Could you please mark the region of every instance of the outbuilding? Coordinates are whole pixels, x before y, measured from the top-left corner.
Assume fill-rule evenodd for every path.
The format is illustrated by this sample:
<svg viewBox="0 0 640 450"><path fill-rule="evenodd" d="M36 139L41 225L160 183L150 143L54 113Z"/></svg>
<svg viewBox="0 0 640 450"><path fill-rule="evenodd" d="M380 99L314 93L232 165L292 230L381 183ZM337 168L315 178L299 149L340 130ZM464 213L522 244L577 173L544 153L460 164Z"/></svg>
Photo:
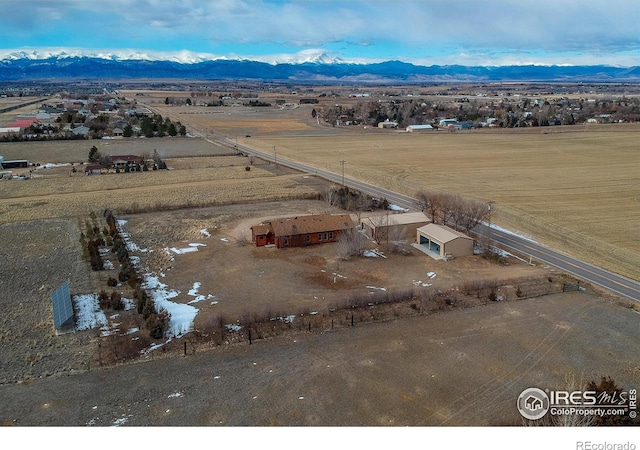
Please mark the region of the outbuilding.
<svg viewBox="0 0 640 450"><path fill-rule="evenodd" d="M423 212L402 212L404 213L381 214L374 215L361 219L360 224L361 229L365 230L367 236L379 242L385 238L394 239L400 239L404 238L413 240L417 228L421 227L431 222Z"/></svg>
<svg viewBox="0 0 640 450"><path fill-rule="evenodd" d="M443 225L430 223L417 229L416 244L416 248L431 256L436 259L450 259L454 257L460 257L473 255L474 246L474 242L473 238Z"/></svg>
<svg viewBox="0 0 640 450"><path fill-rule="evenodd" d="M435 130L433 126L428 124L424 124L426 125L410 125L406 127L406 131L408 132L433 131Z"/></svg>

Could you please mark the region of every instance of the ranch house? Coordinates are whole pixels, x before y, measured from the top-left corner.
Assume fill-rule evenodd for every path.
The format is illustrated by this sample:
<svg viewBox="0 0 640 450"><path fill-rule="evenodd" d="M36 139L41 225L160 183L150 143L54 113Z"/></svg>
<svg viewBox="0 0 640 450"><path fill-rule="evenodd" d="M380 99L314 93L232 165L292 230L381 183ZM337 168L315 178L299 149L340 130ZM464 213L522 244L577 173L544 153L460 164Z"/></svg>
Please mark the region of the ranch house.
<svg viewBox="0 0 640 450"><path fill-rule="evenodd" d="M132 155L112 155L111 157L112 163L114 168L123 169L128 165L132 166L139 165L144 163L144 159L140 156Z"/></svg>
<svg viewBox="0 0 640 450"><path fill-rule="evenodd" d="M348 214L319 214L277 219L261 223L252 227L252 241L258 246L274 245L278 248L295 247L331 242L335 242L340 234L346 230L356 227Z"/></svg>

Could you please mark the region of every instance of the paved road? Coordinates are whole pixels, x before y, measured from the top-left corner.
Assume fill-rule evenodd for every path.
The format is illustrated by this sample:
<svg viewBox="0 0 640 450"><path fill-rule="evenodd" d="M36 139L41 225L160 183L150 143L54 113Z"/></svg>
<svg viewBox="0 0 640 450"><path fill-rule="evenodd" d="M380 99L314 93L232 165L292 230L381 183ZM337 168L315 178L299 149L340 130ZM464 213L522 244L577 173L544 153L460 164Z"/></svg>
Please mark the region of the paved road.
<svg viewBox="0 0 640 450"><path fill-rule="evenodd" d="M545 247L526 238L498 229L491 227L491 241L508 251L512 251L524 256L549 264L580 279L599 286L636 301L640 301L640 283L576 259ZM361 191L378 198L385 198L390 203L403 208L414 209L416 202L414 198L372 185L353 179L347 178L340 174L317 168L254 149L225 138L214 138L215 143L231 146L246 154L254 155L263 159L276 162L282 165L318 176L335 183L342 184ZM487 236L488 230L487 225L480 225L473 230L480 236Z"/></svg>

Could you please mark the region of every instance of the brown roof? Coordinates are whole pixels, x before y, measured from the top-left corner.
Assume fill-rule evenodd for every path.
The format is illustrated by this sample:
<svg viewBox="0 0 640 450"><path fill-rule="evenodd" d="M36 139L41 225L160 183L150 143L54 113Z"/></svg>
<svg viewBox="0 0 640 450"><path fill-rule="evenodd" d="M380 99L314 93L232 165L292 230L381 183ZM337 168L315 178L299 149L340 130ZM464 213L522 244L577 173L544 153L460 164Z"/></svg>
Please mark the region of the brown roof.
<svg viewBox="0 0 640 450"><path fill-rule="evenodd" d="M142 162L143 160L144 159L140 156L132 155L112 155L111 158L113 162L118 161L137 162Z"/></svg>
<svg viewBox="0 0 640 450"><path fill-rule="evenodd" d="M473 239L471 237L445 226L431 223L417 229L417 231L422 233L442 243L446 243L454 240L460 238L471 240Z"/></svg>
<svg viewBox="0 0 640 450"><path fill-rule="evenodd" d="M286 218L274 220L269 223L273 231L276 236L288 236L322 232L344 230L352 228L355 226L351 218L348 214L340 214L336 215L326 214L301 216L291 218Z"/></svg>
<svg viewBox="0 0 640 450"><path fill-rule="evenodd" d="M254 235L264 235L268 234L271 230L271 226L268 224L261 224L251 227L251 231L252 230Z"/></svg>

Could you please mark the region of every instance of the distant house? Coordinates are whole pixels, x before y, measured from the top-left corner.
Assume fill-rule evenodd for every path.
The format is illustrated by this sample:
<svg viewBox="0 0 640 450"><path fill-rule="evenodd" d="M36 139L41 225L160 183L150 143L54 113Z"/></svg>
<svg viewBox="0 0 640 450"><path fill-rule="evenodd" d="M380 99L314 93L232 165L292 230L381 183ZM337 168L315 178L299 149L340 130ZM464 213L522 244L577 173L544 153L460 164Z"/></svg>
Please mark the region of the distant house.
<svg viewBox="0 0 640 450"><path fill-rule="evenodd" d="M434 127L430 125L426 124L427 125L410 125L406 127L406 131L408 132L429 131L434 131Z"/></svg>
<svg viewBox="0 0 640 450"><path fill-rule="evenodd" d="M304 246L322 243L335 242L340 234L349 229L353 229L355 225L348 214L333 215L329 214L319 214L277 219L259 224L252 227L252 239L256 246L274 245L278 248Z"/></svg>
<svg viewBox="0 0 640 450"><path fill-rule="evenodd" d="M41 123L48 124L52 121L52 115L48 113L44 112L38 112L35 116L36 120L37 120Z"/></svg>
<svg viewBox="0 0 640 450"><path fill-rule="evenodd" d="M39 122L35 117L33 118L26 118L19 119L12 123L8 125L8 128L20 128L24 130L25 129L35 124L39 123Z"/></svg>
<svg viewBox="0 0 640 450"><path fill-rule="evenodd" d="M388 120L381 122L378 123L378 128L397 128L398 124L397 122L393 122Z"/></svg>
<svg viewBox="0 0 640 450"><path fill-rule="evenodd" d="M102 166L98 164L90 164L85 166L85 174L89 175L96 174L101 174L103 170Z"/></svg>
<svg viewBox="0 0 640 450"><path fill-rule="evenodd" d="M71 129L71 132L76 136L85 136L89 133L90 129L90 128L84 125L79 126Z"/></svg>
<svg viewBox="0 0 640 450"><path fill-rule="evenodd" d="M144 163L144 159L140 156L134 155L111 155L112 164L114 168L119 169L125 169L126 165L133 166L140 165Z"/></svg>
<svg viewBox="0 0 640 450"><path fill-rule="evenodd" d="M1 127L0 130L0 135L4 136L7 135L15 135L19 134L21 130L20 127Z"/></svg>
<svg viewBox="0 0 640 450"><path fill-rule="evenodd" d="M439 121L439 125L442 127L454 127L459 124L457 119L443 119Z"/></svg>
<svg viewBox="0 0 640 450"><path fill-rule="evenodd" d="M449 259L453 257L459 257L473 255L474 241L471 237L445 226L431 223L417 229L416 242L416 247L425 253L437 259Z"/></svg>

